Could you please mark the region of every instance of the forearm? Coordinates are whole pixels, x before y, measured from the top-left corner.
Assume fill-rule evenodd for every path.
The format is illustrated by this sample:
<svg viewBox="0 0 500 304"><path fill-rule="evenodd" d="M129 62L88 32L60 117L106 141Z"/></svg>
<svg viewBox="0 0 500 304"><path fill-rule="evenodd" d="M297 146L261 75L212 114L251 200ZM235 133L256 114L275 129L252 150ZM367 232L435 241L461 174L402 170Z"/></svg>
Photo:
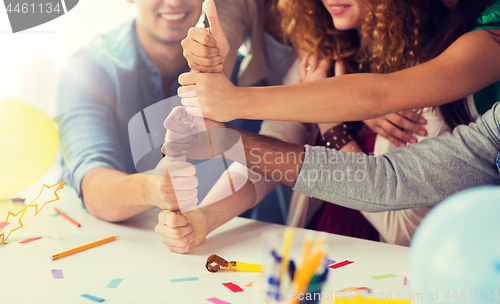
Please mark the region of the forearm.
<svg viewBox="0 0 500 304"><path fill-rule="evenodd" d="M123 221L148 209L154 206L152 202L154 201L150 194L149 187L152 176L144 174L135 174L129 175L119 171L106 168L96 168L89 171L84 177L82 183L82 194L84 203L89 212L95 216L107 221L114 222Z"/></svg>
<svg viewBox="0 0 500 304"><path fill-rule="evenodd" d="M321 123L322 122L338 122L359 120L381 116L386 112L391 112L391 108L387 105L382 104L379 100L386 99L383 80L386 75L376 74L355 74L329 78L300 84L284 86L240 88L244 91L242 104L253 105L245 108L239 116L246 119L255 119L289 121ZM371 87L366 89L367 84Z"/></svg>
<svg viewBox="0 0 500 304"><path fill-rule="evenodd" d="M280 140L238 129L233 127L240 133L244 148L245 161L244 165L266 178L279 182L289 186L293 186L301 168L304 155L304 147L284 142ZM230 154L225 156L235 161L239 161L243 158L239 155L232 155Z"/></svg>
<svg viewBox="0 0 500 304"><path fill-rule="evenodd" d="M457 127L452 134L447 134L402 148L396 149L378 157L327 149L323 147L300 147L244 131L240 131L243 140L247 165L260 174L294 187L295 190L309 196L363 211L376 212L428 206L432 206L454 193L467 188L484 185L500 184L500 175L495 165L496 156L500 148L500 131L498 127L499 103L493 109L484 114L477 122L470 125Z"/></svg>
<svg viewBox="0 0 500 304"><path fill-rule="evenodd" d="M238 190L234 193L222 199L217 201L215 197L221 193L220 189L225 187L227 184L221 179L219 179L207 196L207 198L201 203L202 209L207 215L208 221L208 234L218 227L247 210L255 205L256 198L254 185L249 180ZM215 200L215 203L204 206L207 200ZM231 172L232 179L238 178L243 176L234 176L239 173Z"/></svg>
<svg viewBox="0 0 500 304"><path fill-rule="evenodd" d="M446 104L465 97L480 90L490 84L500 80L500 45L485 31L476 31L465 35L460 38L442 54L429 62L390 74L352 74L289 86L250 88L242 88L242 99L236 116L240 118L253 119L286 120L308 122L338 122L370 119L398 111Z"/></svg>
<svg viewBox="0 0 500 304"><path fill-rule="evenodd" d="M473 93L476 89L466 90L459 88L447 90L441 90L448 85L455 87L451 83L437 87L431 80L423 79L418 69L413 71L403 73L403 80L399 79L402 75L398 72L390 74L351 74L305 83L287 86L246 88L244 93L245 103L252 105L239 115L246 119L288 120L293 121L319 123L354 121L365 120L404 110L433 106L437 106L451 102ZM449 79L449 75L442 75L443 79ZM418 82L409 82L410 78Z"/></svg>
<svg viewBox="0 0 500 304"><path fill-rule="evenodd" d="M379 157L365 156L326 149L322 147L306 147L306 161L303 165L294 189L306 195L362 211L375 212L429 206L433 206L445 198L461 190L473 187L500 183L500 176L494 165L496 155L500 147L499 139L492 140L490 131L478 124L477 128L473 123L472 127L460 126L454 131L453 135L448 133L439 137L406 147L393 150ZM498 138L498 127L491 125L496 128L495 135Z"/></svg>

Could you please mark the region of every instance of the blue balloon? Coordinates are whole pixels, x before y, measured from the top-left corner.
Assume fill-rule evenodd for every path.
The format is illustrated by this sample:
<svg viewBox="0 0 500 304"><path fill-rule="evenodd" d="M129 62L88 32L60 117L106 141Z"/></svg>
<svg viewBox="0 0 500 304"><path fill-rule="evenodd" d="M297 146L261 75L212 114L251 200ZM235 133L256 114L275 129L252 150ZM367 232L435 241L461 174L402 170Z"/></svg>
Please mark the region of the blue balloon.
<svg viewBox="0 0 500 304"><path fill-rule="evenodd" d="M424 219L417 230L412 240L409 258L409 274L410 286L415 293L414 298L416 303L434 304L445 303L462 303L466 304L481 303L500 303L500 187L486 186L463 191L448 198L435 207Z"/></svg>

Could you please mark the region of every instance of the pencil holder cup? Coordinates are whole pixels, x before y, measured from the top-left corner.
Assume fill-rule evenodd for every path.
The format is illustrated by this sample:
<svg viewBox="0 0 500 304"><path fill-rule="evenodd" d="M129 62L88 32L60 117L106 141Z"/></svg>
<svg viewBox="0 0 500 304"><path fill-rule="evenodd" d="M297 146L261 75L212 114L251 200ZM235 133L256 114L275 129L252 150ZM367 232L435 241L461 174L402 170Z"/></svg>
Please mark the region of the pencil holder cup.
<svg viewBox="0 0 500 304"><path fill-rule="evenodd" d="M281 257L283 238L284 234L283 231L272 231L263 233L262 238L265 271L261 277L256 282L253 289L254 293L254 303L290 303L288 294L292 276L295 270L295 264L291 260L287 263L287 267L282 266L282 255Z"/></svg>
<svg viewBox="0 0 500 304"><path fill-rule="evenodd" d="M299 302L297 303L304 304L319 304L323 296L322 292L323 286L327 280L329 269L325 263L322 270L322 273L314 276L309 284L307 291L303 295L300 295ZM304 300L300 300L301 298Z"/></svg>
<svg viewBox="0 0 500 304"><path fill-rule="evenodd" d="M314 267L310 267L310 275L297 276L303 280L294 281L295 276L299 273L296 266L300 258L296 253L301 252L303 256L303 250L298 251L296 250L283 254L284 250L282 245L284 243L284 233L279 231L272 231L263 234L265 273L259 278L254 286L254 303L276 304L280 303L287 304L291 303L296 304L315 304L320 303L322 289L328 275L328 269L326 260Z"/></svg>

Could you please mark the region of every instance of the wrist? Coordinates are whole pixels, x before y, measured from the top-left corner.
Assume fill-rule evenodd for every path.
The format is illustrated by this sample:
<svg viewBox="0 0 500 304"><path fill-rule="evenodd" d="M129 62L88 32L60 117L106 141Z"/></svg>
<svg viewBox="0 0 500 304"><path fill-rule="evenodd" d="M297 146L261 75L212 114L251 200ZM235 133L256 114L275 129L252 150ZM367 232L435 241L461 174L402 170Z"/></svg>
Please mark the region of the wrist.
<svg viewBox="0 0 500 304"><path fill-rule="evenodd" d="M256 119L259 111L256 111L256 109L260 108L259 100L257 98L256 88L236 87L239 91L237 100L239 101L238 106L234 107L237 111L236 115L236 119Z"/></svg>
<svg viewBox="0 0 500 304"><path fill-rule="evenodd" d="M208 216L207 212L203 211L204 212L205 212L207 224L206 227L207 235L214 231L214 230L222 225L223 224L218 222L220 221L215 220L218 218L214 216Z"/></svg>
<svg viewBox="0 0 500 304"><path fill-rule="evenodd" d="M220 219L221 213L220 211L213 207L218 203L213 203L209 205L201 208L196 211L202 212L204 213L206 221L205 227L207 234L206 232L207 235L223 224Z"/></svg>
<svg viewBox="0 0 500 304"><path fill-rule="evenodd" d="M339 150L343 147L349 143L354 140L355 137L352 132L353 128L352 124L346 122L335 126L322 133L322 139L326 147L335 149Z"/></svg>
<svg viewBox="0 0 500 304"><path fill-rule="evenodd" d="M157 183L157 175L152 175L139 173L134 175L136 178L140 178L142 180L138 184L142 185L141 190L139 203L143 206L151 208L157 206L155 202L159 201L158 193L157 188L158 190Z"/></svg>
<svg viewBox="0 0 500 304"><path fill-rule="evenodd" d="M223 72L225 69L227 64L228 56L226 56L226 58L222 60ZM231 75L227 76L230 77L230 76Z"/></svg>

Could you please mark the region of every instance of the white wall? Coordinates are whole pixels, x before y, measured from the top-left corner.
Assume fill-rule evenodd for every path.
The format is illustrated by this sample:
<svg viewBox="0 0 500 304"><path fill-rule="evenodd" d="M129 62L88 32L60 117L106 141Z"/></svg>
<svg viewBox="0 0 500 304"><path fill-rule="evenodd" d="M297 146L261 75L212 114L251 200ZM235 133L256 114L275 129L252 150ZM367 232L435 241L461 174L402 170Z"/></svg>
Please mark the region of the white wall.
<svg viewBox="0 0 500 304"><path fill-rule="evenodd" d="M51 116L54 112L54 96L55 78L57 70L74 52L89 42L97 35L114 29L135 16L135 6L124 0L80 0L77 6L66 14L45 24L16 34L12 34L6 11L5 12L3 3L0 3L0 102L7 96L13 96L22 98L41 107Z"/></svg>

